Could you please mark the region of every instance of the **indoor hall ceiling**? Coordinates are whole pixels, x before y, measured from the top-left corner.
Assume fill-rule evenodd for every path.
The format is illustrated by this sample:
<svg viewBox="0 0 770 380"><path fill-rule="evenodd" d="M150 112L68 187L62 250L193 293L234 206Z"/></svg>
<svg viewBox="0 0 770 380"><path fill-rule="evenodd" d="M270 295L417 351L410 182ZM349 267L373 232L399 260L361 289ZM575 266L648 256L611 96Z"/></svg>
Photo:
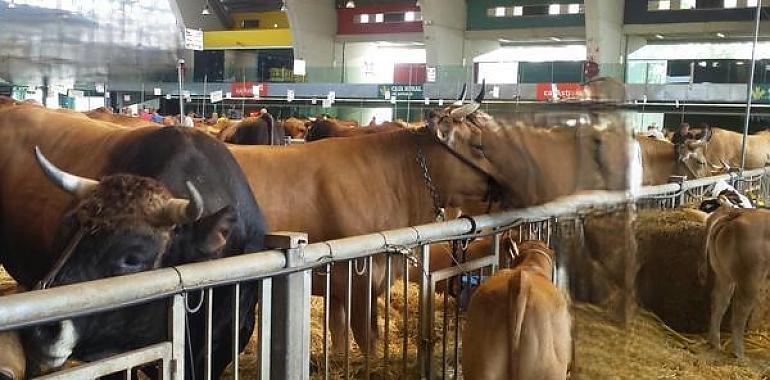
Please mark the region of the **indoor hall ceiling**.
<svg viewBox="0 0 770 380"><path fill-rule="evenodd" d="M19 85L41 85L46 77L49 83L71 87L74 83L158 81L162 75L173 75L181 44L181 36L168 0L0 0L0 60L0 83L7 82Z"/></svg>
<svg viewBox="0 0 770 380"><path fill-rule="evenodd" d="M214 0L219 2L227 13L231 15L234 13L247 12L256 12L275 11L280 9L282 4L282 0Z"/></svg>

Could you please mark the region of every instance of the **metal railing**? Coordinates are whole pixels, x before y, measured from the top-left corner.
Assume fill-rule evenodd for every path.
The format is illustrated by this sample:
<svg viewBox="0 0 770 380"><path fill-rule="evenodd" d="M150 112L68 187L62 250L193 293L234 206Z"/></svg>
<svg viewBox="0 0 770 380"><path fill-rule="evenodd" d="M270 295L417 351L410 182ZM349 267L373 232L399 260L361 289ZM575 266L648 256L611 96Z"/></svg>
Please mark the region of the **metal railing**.
<svg viewBox="0 0 770 380"><path fill-rule="evenodd" d="M375 256L385 253L385 315L382 358L375 352L364 356L363 374L356 374L355 378L368 378L372 370L372 359L382 360L385 370L399 370L403 379L417 372L420 377L433 378L438 365L444 375L459 372L460 311L456 303L452 312L445 291L440 339L436 339L434 291L438 283L465 275L475 276L480 280L495 272L500 262L500 236L504 231L519 227L518 237L550 241L557 220L575 218L588 210L634 204L644 207L674 208L703 198L709 188L719 181L728 181L742 191L757 191L762 199L770 198L768 182L769 168L640 188L639 193L601 191L565 197L550 203L524 209L458 219L305 245L307 236L293 232L268 236L267 245L274 250L245 254L227 258L11 295L0 298L0 331L16 329L113 310L164 299L169 300L169 324L168 339L147 347L55 373L42 378L86 379L114 372L127 372L146 363L161 363L163 378L185 379L185 353L186 293L204 291L207 295L204 311L208 316L206 336L206 373L211 369L211 308L214 288L231 286L237 297L242 282L256 280L260 282L256 358L259 378L308 378L310 369L311 309L311 283L321 277L324 287L322 359L316 361L314 372L330 379L333 367L339 360L332 360L329 343L331 275L334 267L343 270L347 286L344 302L350 312L352 307L354 276L365 276L371 285ZM402 333L400 366L395 364L397 353L390 350L392 299L391 295L392 271L404 269L403 290L406 299L410 280L408 257L412 248L418 248L417 260L420 270L419 310L410 309L407 298L401 306ZM431 272L427 264L431 261L431 243L460 240L492 235L491 255ZM343 377L351 378L350 313L345 318L345 337ZM419 317L418 340L410 344L417 352L416 360L410 357L409 320ZM371 286L367 292L365 316L372 318L373 295ZM238 355L234 355L233 378L239 377ZM436 364L434 355L439 342L441 355L440 362ZM393 264L393 258L403 259L402 267ZM449 330L449 316L454 318L454 331ZM233 342L233 353L239 352L237 338ZM448 339L450 333L455 335L451 348ZM238 337L238 323L234 323L234 334ZM447 361L448 354L454 352L452 360ZM372 339L368 331L364 341ZM233 311L238 315L237 300ZM365 270L358 268L363 261Z"/></svg>

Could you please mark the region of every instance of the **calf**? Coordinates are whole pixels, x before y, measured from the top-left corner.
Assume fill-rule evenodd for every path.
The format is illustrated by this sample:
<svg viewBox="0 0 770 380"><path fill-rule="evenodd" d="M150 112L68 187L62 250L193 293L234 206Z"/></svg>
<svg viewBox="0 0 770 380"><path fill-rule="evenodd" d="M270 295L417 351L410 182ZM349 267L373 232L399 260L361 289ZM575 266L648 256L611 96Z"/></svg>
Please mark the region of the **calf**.
<svg viewBox="0 0 770 380"><path fill-rule="evenodd" d="M500 271L477 289L470 302L463 338L463 351L462 364L464 377L471 380L512 379L565 379L571 355L571 322L567 298L552 283L552 271L555 254L545 243L538 241L526 241L520 245L520 264L513 269Z"/></svg>
<svg viewBox="0 0 770 380"><path fill-rule="evenodd" d="M744 354L743 338L748 317L755 303L763 281L767 276L770 269L770 211L762 209L742 209L732 208L722 196L723 205L707 218L707 238L705 248L706 260L714 272L715 278L712 295L709 341L714 348L719 348L721 321L731 300L733 301L731 328L732 336L732 352L737 358L742 358ZM706 268L702 268L701 279L705 273Z"/></svg>
<svg viewBox="0 0 770 380"><path fill-rule="evenodd" d="M8 331L0 332L0 380L20 380L25 378L25 355L18 336L16 332Z"/></svg>

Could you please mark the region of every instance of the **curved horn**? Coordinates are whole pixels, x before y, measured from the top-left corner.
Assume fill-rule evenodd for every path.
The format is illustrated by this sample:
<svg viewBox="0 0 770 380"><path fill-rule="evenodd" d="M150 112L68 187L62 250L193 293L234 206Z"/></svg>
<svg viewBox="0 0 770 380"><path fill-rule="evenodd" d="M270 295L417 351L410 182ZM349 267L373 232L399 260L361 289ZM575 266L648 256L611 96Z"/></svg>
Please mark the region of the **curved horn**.
<svg viewBox="0 0 770 380"><path fill-rule="evenodd" d="M483 102L485 94L485 85L486 79L483 79L482 82L481 86L481 90L475 99L475 102L480 104Z"/></svg>
<svg viewBox="0 0 770 380"><path fill-rule="evenodd" d="M99 184L98 181L74 175L60 169L51 163L43 154L38 146L34 146L35 154L38 163L45 174L56 186L78 198L81 198Z"/></svg>
<svg viewBox="0 0 770 380"><path fill-rule="evenodd" d="M457 99L458 100L454 102L453 105L460 106L464 103L467 91L467 83L464 83L460 94Z"/></svg>
<svg viewBox="0 0 770 380"><path fill-rule="evenodd" d="M466 104L462 106L451 111L450 116L457 119L464 118L478 110L481 104L473 102L475 103Z"/></svg>
<svg viewBox="0 0 770 380"><path fill-rule="evenodd" d="M190 194L191 200L178 198L174 198L169 201L161 212L159 219L162 224L172 225L173 224L186 224L197 220L202 216L204 209L204 205L203 200L199 192L191 182L187 180L186 185Z"/></svg>

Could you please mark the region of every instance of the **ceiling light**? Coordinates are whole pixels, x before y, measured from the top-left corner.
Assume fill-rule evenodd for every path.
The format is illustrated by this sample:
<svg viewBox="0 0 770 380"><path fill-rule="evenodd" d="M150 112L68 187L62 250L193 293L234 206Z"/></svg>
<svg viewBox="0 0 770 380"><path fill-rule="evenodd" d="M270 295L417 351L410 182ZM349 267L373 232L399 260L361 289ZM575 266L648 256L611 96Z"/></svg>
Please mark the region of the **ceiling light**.
<svg viewBox="0 0 770 380"><path fill-rule="evenodd" d="M276 23L274 24L274 28L278 28L279 25Z"/></svg>
<svg viewBox="0 0 770 380"><path fill-rule="evenodd" d="M716 36L720 38L725 38L725 34L720 32L718 32L717 31Z"/></svg>
<svg viewBox="0 0 770 380"><path fill-rule="evenodd" d="M10 0L10 1L7 6L9 8L15 8L16 5L15 4L14 0Z"/></svg>
<svg viewBox="0 0 770 380"><path fill-rule="evenodd" d="M280 9L281 12L287 12L288 9L285 2L286 1L282 2Z"/></svg>
<svg viewBox="0 0 770 380"><path fill-rule="evenodd" d="M549 37L549 39L555 42L561 42L562 40L562 38L553 36L551 37Z"/></svg>
<svg viewBox="0 0 770 380"><path fill-rule="evenodd" d="M655 34L654 37L661 40L664 39L664 36L660 34Z"/></svg>
<svg viewBox="0 0 770 380"><path fill-rule="evenodd" d="M210 15L211 13L209 9L209 7L207 3L204 8L202 10L200 14L203 16Z"/></svg>
<svg viewBox="0 0 770 380"><path fill-rule="evenodd" d="M354 1L352 0L348 0L345 6L347 8L355 8L356 6Z"/></svg>

